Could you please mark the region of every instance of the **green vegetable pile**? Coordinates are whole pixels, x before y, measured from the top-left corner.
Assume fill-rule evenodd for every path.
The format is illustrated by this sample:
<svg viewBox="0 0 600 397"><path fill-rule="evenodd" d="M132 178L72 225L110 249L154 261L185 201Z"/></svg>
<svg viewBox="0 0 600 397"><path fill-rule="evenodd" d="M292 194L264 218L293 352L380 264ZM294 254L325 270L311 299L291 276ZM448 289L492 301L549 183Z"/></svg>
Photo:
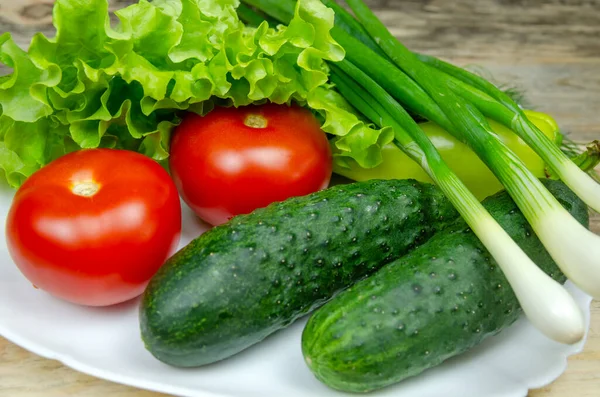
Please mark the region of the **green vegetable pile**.
<svg viewBox="0 0 600 397"><path fill-rule="evenodd" d="M236 0L157 0L150 3L145 0L116 12L119 21L116 26L111 26L106 0L58 0L54 8L55 38L49 39L38 33L26 52L19 48L7 32L0 37L0 60L14 71L0 80L0 164L10 185L17 187L31 174L52 160L79 148L110 147L138 151L160 161L168 157L171 132L185 110L204 115L215 106L240 106L267 101L281 104L293 101L307 105L322 117L324 132L344 138L339 143L350 149L349 155L364 166L372 166L381 161L379 147L392 141L390 129L379 130L362 121L328 81L329 69L325 61L341 61L345 52L329 35L335 15L318 0L303 0L297 4L295 15L287 27L270 28L265 24L255 28L246 27L239 19L236 10L240 3Z"/></svg>
<svg viewBox="0 0 600 397"><path fill-rule="evenodd" d="M433 186L414 181L373 181L338 187L273 205L239 217L201 236L169 260L148 286L141 308L141 330L146 347L161 361L184 368L212 363L238 353L331 300L311 318L303 336L305 361L320 380L336 389L368 392L414 375L472 347L516 321L521 309L537 329L556 342L573 344L585 337L585 323L580 308L562 285L567 278L591 296L600 297L600 238L588 230L587 206L600 211L600 187L587 172L599 162L597 146L571 160L559 146L555 124L522 109L514 99L479 76L432 57L411 52L389 32L362 0L346 0L352 13L332 0L235 0L145 0L116 12L118 24L111 24L106 0L58 0L54 9L55 39L35 36L27 53L15 45L9 34L0 35L0 60L14 71L0 80L0 164L10 185L17 187L31 174L55 158L80 148L110 147L138 151L161 162L168 158L171 133L188 111L204 115L216 106L243 106L268 102L280 104L298 103L313 110L334 147L336 170L358 180L363 169L380 167L389 148L403 155ZM483 167L501 193L481 203L457 168ZM431 139L442 135L464 148L466 156L445 157ZM542 172L563 182L540 180Z"/></svg>

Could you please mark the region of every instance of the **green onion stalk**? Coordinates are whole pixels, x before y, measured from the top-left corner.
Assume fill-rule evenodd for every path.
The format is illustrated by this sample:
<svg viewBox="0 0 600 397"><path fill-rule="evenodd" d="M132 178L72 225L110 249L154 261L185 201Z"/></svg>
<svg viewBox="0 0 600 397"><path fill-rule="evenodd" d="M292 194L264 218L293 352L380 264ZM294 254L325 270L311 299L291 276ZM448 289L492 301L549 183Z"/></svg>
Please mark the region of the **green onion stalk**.
<svg viewBox="0 0 600 397"><path fill-rule="evenodd" d="M544 161L549 167L551 172L563 181L587 204L596 211L600 212L600 184L596 183L592 178L573 161L525 116L524 112L513 99L485 79L470 72L430 56L418 55L420 60L446 75L456 79L448 85L455 93L474 103L486 116L494 119L517 133ZM471 95L478 90L479 94ZM489 106L489 104L493 102L495 106ZM487 98L483 96L487 93Z"/></svg>

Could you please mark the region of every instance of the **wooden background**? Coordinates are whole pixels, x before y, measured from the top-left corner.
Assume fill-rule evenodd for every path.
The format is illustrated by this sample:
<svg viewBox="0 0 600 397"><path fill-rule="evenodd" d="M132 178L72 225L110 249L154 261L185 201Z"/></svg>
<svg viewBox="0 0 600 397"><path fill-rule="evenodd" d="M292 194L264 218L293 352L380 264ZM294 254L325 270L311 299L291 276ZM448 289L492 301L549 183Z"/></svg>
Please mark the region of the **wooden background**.
<svg viewBox="0 0 600 397"><path fill-rule="evenodd" d="M574 141L585 142L600 138L600 0L371 0L370 4L377 10L384 21L411 49L441 57L463 66L472 65L487 71L499 82L507 82L524 90L529 101L538 110L551 113ZM75 372L56 362L39 358L11 344L0 337L0 396L13 397L61 397L65 396L94 397L109 395L113 397L159 397L156 393L145 392L95 379ZM577 396L582 397L600 396L600 301L592 305L593 317L589 340L585 352L571 359L566 373L555 383L541 390L531 392L530 396L541 397ZM0 32L10 31L20 45L26 47L33 33L41 30L52 36L51 14L53 0L0 0ZM110 0L112 7L119 8L133 2L129 0ZM593 229L600 234L600 219L594 216Z"/></svg>

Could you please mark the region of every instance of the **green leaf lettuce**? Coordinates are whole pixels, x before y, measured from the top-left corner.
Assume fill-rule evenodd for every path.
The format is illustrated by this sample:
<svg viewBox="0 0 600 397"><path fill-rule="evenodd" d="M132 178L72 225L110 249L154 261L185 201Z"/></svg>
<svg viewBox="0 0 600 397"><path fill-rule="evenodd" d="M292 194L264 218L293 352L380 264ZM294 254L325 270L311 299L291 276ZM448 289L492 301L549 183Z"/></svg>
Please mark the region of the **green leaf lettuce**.
<svg viewBox="0 0 600 397"><path fill-rule="evenodd" d="M33 172L61 155L80 148L112 147L138 151L159 161L168 158L170 137L186 111L205 114L216 105L237 107L267 101L282 104L294 102L311 107L322 119L324 131L334 136L333 143L339 149L336 161L343 165L345 156L353 158L362 166L373 167L381 161L380 148L392 140L391 131L374 129L356 116L355 112L328 82L328 63L343 60L344 51L330 36L335 14L318 0L302 0L298 2L294 18L288 27L270 28L266 22L255 28L246 27L237 16L238 0L145 0L115 12L119 22L112 27L106 0L57 0L53 14L56 36L50 39L40 34L35 35L27 52L17 46L7 32L0 37L0 61L14 70L11 75L0 77L0 165L9 184L17 188Z"/></svg>

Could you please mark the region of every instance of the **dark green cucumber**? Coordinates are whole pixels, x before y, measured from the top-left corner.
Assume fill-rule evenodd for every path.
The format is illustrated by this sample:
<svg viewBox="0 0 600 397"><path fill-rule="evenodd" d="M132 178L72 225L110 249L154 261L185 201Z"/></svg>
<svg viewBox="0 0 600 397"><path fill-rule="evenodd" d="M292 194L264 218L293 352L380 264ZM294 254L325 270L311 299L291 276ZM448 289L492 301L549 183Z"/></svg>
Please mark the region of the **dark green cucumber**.
<svg viewBox="0 0 600 397"><path fill-rule="evenodd" d="M505 277L491 256L463 220L459 219L455 224L439 232L425 244L345 291L316 312L310 319L303 333L302 347L306 362L318 379L334 389L352 392L365 392L382 388L418 374L472 348L488 337L498 333L516 321L522 313L519 304ZM484 201L484 205L503 227L540 268L560 282L566 280L510 197L503 193ZM588 227L588 210L584 203L561 182L545 181L546 186L580 223Z"/></svg>
<svg viewBox="0 0 600 397"><path fill-rule="evenodd" d="M405 254L431 237L436 231L458 218L456 211L434 186L413 181L374 181L334 187L315 194L278 203L245 216L236 217L229 223L206 233L171 258L153 279L145 292L140 315L142 338L148 350L158 359L173 366L190 367L204 365L227 358L253 345L329 300L338 292Z"/></svg>

